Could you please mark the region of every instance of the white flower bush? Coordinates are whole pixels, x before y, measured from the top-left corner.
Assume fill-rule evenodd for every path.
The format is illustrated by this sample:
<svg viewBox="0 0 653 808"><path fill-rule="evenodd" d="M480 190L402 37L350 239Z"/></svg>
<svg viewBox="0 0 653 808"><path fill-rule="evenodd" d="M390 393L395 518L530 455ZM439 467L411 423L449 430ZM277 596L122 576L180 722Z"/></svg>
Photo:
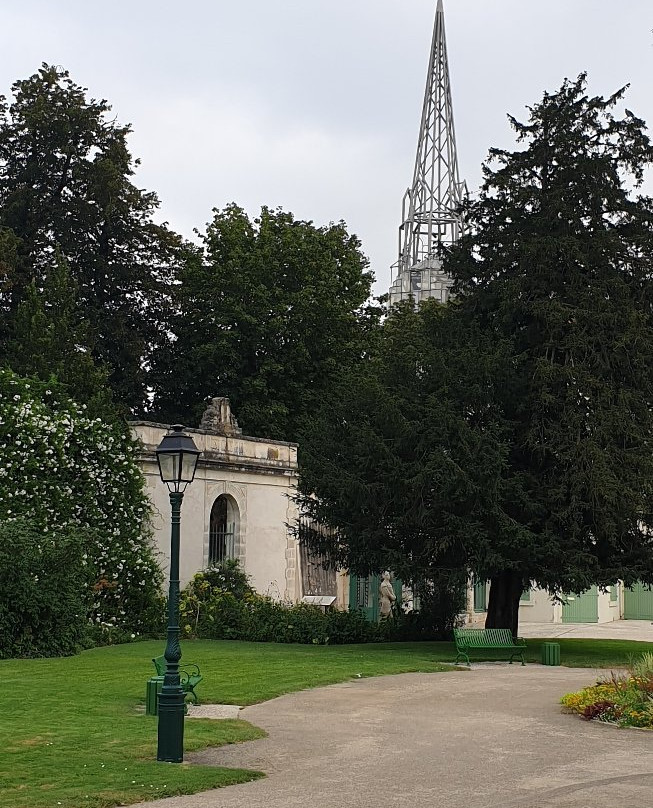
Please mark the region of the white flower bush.
<svg viewBox="0 0 653 808"><path fill-rule="evenodd" d="M10 371L0 369L0 520L27 520L40 529L44 541L59 528L87 528L94 535L88 546L88 561L93 571L93 604L89 618L95 626L111 631L115 628L129 635L149 630L159 617L161 575L152 550L148 500L144 490L144 480L137 464L138 448L125 424L107 423L87 416L84 408L68 399L54 381L46 384L36 380L22 378Z"/></svg>

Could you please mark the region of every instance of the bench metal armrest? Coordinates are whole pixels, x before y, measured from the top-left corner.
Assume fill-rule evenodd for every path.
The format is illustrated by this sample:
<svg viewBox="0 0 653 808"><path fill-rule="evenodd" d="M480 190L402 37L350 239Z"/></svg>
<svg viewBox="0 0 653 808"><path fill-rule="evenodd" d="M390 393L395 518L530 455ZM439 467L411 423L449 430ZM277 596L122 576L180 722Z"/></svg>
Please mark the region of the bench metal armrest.
<svg viewBox="0 0 653 808"><path fill-rule="evenodd" d="M180 671L184 671L190 674L200 675L200 670L198 665L193 663L189 663L187 664L183 664L179 666Z"/></svg>

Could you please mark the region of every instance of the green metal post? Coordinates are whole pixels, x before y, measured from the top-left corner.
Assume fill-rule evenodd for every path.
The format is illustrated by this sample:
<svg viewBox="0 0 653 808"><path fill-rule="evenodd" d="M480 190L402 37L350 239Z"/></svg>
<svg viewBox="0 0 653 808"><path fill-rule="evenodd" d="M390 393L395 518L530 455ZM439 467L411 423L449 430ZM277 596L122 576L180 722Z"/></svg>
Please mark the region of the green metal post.
<svg viewBox="0 0 653 808"><path fill-rule="evenodd" d="M159 710L157 760L178 763L183 762L184 713L184 693L180 684L179 663L181 659L179 617L179 565L180 543L180 520L183 492L170 492L171 514L171 547L167 639L165 652L166 668L163 685L159 697L158 709Z"/></svg>

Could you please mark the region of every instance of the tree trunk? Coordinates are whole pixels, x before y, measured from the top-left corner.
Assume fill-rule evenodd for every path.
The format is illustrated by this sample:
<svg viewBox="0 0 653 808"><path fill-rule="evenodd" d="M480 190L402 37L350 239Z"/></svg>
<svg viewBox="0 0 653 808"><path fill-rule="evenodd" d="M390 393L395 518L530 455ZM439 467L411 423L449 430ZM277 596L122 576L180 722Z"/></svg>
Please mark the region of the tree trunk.
<svg viewBox="0 0 653 808"><path fill-rule="evenodd" d="M519 574L511 570L506 570L491 579L487 618L485 624L485 628L507 628L511 630L514 637L518 635L518 614L520 598L524 588L523 579Z"/></svg>

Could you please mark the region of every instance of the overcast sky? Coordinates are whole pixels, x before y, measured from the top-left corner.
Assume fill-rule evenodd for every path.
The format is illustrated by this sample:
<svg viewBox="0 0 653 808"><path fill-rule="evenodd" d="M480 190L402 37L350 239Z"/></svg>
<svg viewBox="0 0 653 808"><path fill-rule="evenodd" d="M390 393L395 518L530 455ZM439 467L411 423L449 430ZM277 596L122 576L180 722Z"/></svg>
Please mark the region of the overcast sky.
<svg viewBox="0 0 653 808"><path fill-rule="evenodd" d="M361 239L377 278L376 293L386 292L396 252L402 194L411 181L436 0L184 0L115 0L99 3L88 0L5 0L0 25L0 93L8 94L12 81L32 75L43 61L64 66L94 96L108 99L119 122L132 122L131 151L143 161L136 177L137 185L160 194L162 217L188 237L211 218L211 209L235 201L254 215L262 204L281 207L318 224L343 219ZM630 81L627 107L653 123L653 0L444 0L461 176L473 191L480 181L480 165L490 146L510 146L512 139L505 113L524 118L524 107L583 70L588 71L591 91L606 95Z"/></svg>

